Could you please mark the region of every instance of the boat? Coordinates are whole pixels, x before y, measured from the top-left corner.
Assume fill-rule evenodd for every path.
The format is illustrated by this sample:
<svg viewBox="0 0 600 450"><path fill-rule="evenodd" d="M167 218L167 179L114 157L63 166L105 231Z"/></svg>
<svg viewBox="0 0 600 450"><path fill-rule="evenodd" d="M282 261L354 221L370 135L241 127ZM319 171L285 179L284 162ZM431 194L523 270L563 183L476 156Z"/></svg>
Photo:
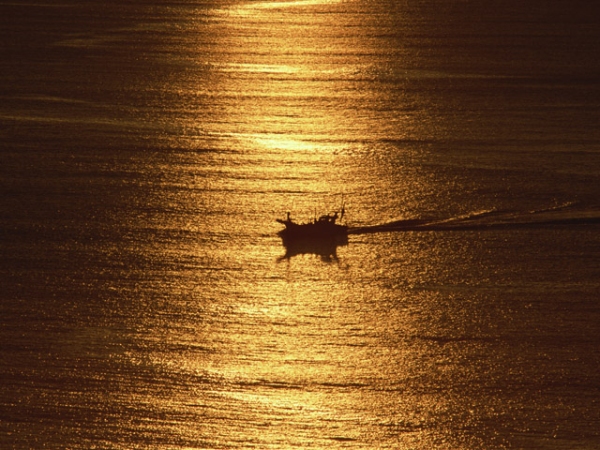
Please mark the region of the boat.
<svg viewBox="0 0 600 450"><path fill-rule="evenodd" d="M348 226L337 223L338 219L342 219L344 215L344 206L341 211L330 214L323 215L310 222L304 223L298 223L291 219L289 211L285 220L280 219L275 220L286 227L278 233L285 242L301 240L337 240L341 238L347 240L348 230Z"/></svg>

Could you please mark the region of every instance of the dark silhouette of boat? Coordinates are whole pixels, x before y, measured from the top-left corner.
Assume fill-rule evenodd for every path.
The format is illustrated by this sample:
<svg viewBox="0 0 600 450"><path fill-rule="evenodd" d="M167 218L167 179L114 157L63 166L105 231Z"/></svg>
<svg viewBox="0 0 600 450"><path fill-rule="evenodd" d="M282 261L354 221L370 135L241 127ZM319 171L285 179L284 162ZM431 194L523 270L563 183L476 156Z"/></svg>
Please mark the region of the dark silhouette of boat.
<svg viewBox="0 0 600 450"><path fill-rule="evenodd" d="M340 238L347 238L348 232L348 227L337 223L338 219L342 219L344 215L344 207L340 210L342 211L320 216L318 219L316 217L312 222L302 223L297 223L292 220L288 211L286 220L276 219L277 222L282 224L286 227L279 232L285 244L292 241L312 239L323 240L330 240L334 241Z"/></svg>
<svg viewBox="0 0 600 450"><path fill-rule="evenodd" d="M348 243L348 226L336 223L344 217L344 209L343 205L340 211L330 214L321 216L310 222L302 223L298 223L291 219L289 211L286 219L276 219L277 222L282 224L286 227L278 233L282 240L287 253L278 260L288 260L295 256L305 254L313 254L321 257L322 261L329 262L338 261L337 252L337 247L347 245Z"/></svg>

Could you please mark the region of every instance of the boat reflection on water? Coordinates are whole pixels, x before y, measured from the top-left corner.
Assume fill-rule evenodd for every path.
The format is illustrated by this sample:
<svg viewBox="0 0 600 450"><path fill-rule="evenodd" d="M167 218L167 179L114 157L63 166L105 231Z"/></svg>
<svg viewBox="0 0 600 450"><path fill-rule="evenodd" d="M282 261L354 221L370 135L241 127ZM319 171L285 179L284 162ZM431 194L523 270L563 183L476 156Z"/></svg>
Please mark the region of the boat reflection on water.
<svg viewBox="0 0 600 450"><path fill-rule="evenodd" d="M279 257L278 261L288 260L297 255L312 254L320 257L321 260L329 263L334 262L338 262L337 249L340 246L344 246L348 244L348 239L347 235L326 237L287 238L280 233L286 252L283 256Z"/></svg>
<svg viewBox="0 0 600 450"><path fill-rule="evenodd" d="M305 254L313 254L319 256L323 262L329 262L338 261L337 252L337 247L347 245L348 243L348 227L337 223L338 219L342 219L344 215L344 208L342 207L341 211L319 217L310 222L304 223L297 223L292 220L288 211L286 220L278 219L275 220L286 227L278 233L282 239L283 244L286 249L286 253L279 260L288 260L294 256Z"/></svg>

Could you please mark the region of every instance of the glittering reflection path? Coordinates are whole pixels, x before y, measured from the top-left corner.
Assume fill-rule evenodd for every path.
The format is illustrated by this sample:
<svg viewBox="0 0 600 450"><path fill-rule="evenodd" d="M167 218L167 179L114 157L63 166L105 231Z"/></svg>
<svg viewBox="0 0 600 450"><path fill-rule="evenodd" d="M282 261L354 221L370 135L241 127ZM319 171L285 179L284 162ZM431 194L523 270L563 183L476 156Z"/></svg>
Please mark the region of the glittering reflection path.
<svg viewBox="0 0 600 450"><path fill-rule="evenodd" d="M369 299L376 293L371 288L361 293L352 287L355 270L325 263L309 257L300 257L274 267L272 258L253 262L255 274L264 272L257 283L235 274L228 276L228 286L218 283L212 291L226 289L230 299L203 310L201 323L189 330L187 338L179 333L187 328L179 324L166 336L165 353L156 353L156 363L167 371L180 370L183 384L176 390L187 393L179 405L170 403L170 407L179 409L181 414L199 414L201 418L194 427L182 429L182 435L191 438L197 433L207 445L217 447L224 442L231 446L255 445L261 448L317 448L348 443L358 446L394 447L403 443L407 445L427 439L421 435L421 429L433 426L421 408L428 410L426 397L431 394L415 388L421 375L420 345L405 334L413 325L410 310L386 310ZM186 349L177 358L171 349L179 347ZM241 257L243 263L251 263L250 259ZM186 315L194 315L189 306ZM407 345L398 345L403 339Z"/></svg>

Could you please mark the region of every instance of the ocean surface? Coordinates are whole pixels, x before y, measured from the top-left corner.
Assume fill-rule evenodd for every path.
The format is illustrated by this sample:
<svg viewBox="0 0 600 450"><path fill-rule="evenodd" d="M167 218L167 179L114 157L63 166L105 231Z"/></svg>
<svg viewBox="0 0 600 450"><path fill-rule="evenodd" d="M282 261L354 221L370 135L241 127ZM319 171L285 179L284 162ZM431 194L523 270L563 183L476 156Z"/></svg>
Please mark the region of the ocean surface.
<svg viewBox="0 0 600 450"><path fill-rule="evenodd" d="M0 0L0 449L600 449L600 17L596 4L587 1L261 0ZM342 209L349 230L348 243L284 248L275 219L290 213L298 222Z"/></svg>

